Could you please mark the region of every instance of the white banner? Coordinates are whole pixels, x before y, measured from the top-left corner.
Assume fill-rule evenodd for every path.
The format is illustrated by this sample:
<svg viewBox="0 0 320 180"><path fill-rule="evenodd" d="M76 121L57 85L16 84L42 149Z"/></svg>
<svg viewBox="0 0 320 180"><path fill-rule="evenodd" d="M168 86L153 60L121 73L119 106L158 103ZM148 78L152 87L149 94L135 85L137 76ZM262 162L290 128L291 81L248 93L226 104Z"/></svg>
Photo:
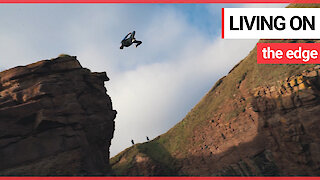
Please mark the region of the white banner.
<svg viewBox="0 0 320 180"><path fill-rule="evenodd" d="M320 39L320 8L224 8L223 12L223 16L222 29L223 38L228 39Z"/></svg>

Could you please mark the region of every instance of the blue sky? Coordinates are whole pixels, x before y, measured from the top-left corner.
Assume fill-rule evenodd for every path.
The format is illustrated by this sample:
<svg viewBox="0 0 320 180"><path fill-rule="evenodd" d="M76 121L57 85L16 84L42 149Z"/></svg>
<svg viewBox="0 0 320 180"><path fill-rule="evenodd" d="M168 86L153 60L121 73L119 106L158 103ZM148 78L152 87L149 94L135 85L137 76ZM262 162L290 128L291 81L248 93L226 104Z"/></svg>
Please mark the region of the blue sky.
<svg viewBox="0 0 320 180"><path fill-rule="evenodd" d="M144 142L147 135L151 139L165 132L182 119L193 106L199 101L218 79L224 75L254 47L256 40L224 40L220 38L221 26L221 7L252 7L264 5L188 4L0 4L0 70L20 65L25 65L39 60L52 58L64 53L77 56L82 65L94 71L106 71L111 80L105 84L114 106L118 113L116 120L116 129L111 148L112 156L131 145L131 138L138 142ZM121 39L131 30L136 30L136 38L144 42L139 48L130 47L123 50L119 49Z"/></svg>

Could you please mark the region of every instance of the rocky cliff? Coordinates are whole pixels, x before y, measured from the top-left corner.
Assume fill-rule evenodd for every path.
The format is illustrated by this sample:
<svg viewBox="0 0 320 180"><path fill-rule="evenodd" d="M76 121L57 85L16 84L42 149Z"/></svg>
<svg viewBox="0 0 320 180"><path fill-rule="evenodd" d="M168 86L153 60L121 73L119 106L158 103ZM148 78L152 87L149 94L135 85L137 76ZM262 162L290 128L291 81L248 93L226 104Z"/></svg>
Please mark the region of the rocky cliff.
<svg viewBox="0 0 320 180"><path fill-rule="evenodd" d="M257 65L256 60L256 47L249 54L249 55L233 68L228 75L220 79L193 109L189 112L183 120L166 133L149 142L132 146L111 159L112 168L117 175L142 175L149 176L160 175L225 176L235 175L240 176L261 176L320 175L320 66L312 65ZM263 40L259 42L308 43L320 43L315 40Z"/></svg>
<svg viewBox="0 0 320 180"><path fill-rule="evenodd" d="M44 60L30 65L17 67L4 71L0 73L0 175L106 175L110 174L109 156L109 148L114 130L114 120L116 115L116 111L112 107L111 99L106 93L104 82L109 80L105 72L101 73L95 73L81 66L74 56L63 55L51 60Z"/></svg>

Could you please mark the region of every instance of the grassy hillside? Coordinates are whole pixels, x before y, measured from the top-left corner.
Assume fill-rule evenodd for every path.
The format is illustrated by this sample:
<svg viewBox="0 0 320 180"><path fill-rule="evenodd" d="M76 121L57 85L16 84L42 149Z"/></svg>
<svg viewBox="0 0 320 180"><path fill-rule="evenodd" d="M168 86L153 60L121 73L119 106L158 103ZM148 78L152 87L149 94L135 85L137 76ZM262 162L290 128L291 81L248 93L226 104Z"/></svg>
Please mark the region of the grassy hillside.
<svg viewBox="0 0 320 180"><path fill-rule="evenodd" d="M140 153L148 157L159 166L167 168L166 170L169 174L179 167L175 160L177 158L181 159L188 156L189 149L201 143L200 141L191 141L195 131L201 130L212 116L227 99L231 99L239 91L238 86L244 78L248 82L246 83L247 89L252 89L258 86L262 86L277 85L278 81L286 78L292 75L298 74L304 70L314 66L315 65L258 65L256 62L256 47L249 54L230 71L228 75L220 79L193 109L187 114L185 118L166 133L161 135L152 141L141 144L137 144L123 151L111 159L110 162L115 173L119 175L123 175L133 167L135 162L135 156ZM260 40L260 42L267 43L313 43L317 40ZM236 116L243 110L243 107L238 107L238 109L226 115L224 121ZM300 5L291 5L288 7L306 7L306 5L298 4ZM319 7L320 5L307 5L308 7Z"/></svg>

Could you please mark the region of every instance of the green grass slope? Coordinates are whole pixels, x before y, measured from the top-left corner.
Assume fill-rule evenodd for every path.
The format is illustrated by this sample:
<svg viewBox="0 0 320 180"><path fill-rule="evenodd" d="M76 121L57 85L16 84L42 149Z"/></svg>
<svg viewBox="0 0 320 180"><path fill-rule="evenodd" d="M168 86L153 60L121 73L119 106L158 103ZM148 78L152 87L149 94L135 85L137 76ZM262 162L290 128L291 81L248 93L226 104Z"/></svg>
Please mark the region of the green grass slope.
<svg viewBox="0 0 320 180"><path fill-rule="evenodd" d="M180 167L175 160L177 158L181 159L188 156L188 150L195 145L191 143L198 143L191 141L194 131L201 129L214 112L218 110L219 106L227 99L231 99L233 95L237 93L238 89L237 86L245 77L247 81L246 85L249 90L259 86L276 85L280 79L281 80L292 75L298 74L304 70L312 67L316 65L258 65L256 57L256 46L251 52L230 71L228 75L220 79L202 99L186 116L182 121L177 124L167 132L163 134L151 141L142 144L138 144L126 149L114 157L110 160L113 170L116 175L127 175L130 170L134 168L136 154L142 154L150 158L154 162L161 166L166 173L162 174L175 174L175 171ZM263 43L313 43L318 40L259 40ZM302 4L292 4L287 7L320 7L320 4L317 5L311 4L306 5ZM231 118L237 115L237 111L234 112L225 116ZM239 107L239 111L241 111L241 107ZM218 90L220 93L217 95Z"/></svg>

